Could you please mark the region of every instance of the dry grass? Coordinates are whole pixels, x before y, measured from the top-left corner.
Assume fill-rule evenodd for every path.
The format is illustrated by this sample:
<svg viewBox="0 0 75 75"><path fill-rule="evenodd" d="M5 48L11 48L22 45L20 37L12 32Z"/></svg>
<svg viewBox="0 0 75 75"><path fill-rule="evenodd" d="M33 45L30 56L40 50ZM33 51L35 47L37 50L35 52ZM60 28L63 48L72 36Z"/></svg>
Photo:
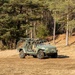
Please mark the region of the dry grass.
<svg viewBox="0 0 75 75"><path fill-rule="evenodd" d="M2 51L0 53L0 75L75 75L75 41L74 43L75 39L75 36L70 37L69 40L70 40L69 42L69 46L66 47L65 44L65 35L63 35L65 34L61 35L58 37L57 38L55 47L56 46L58 50L58 58L53 58L55 59L50 58L39 60L41 59L30 57L32 56L28 56L24 59L20 59L18 55L18 52L16 50L12 50ZM53 44L53 41L49 42L52 44Z"/></svg>
<svg viewBox="0 0 75 75"><path fill-rule="evenodd" d="M72 60L74 58L75 60L75 36L73 36L69 37L69 46L66 46L65 37L66 37L65 34L61 35L57 38L55 42L57 43L55 45L59 51L59 54L65 55L69 56L69 59L71 56ZM54 45L52 40L51 43L53 45Z"/></svg>

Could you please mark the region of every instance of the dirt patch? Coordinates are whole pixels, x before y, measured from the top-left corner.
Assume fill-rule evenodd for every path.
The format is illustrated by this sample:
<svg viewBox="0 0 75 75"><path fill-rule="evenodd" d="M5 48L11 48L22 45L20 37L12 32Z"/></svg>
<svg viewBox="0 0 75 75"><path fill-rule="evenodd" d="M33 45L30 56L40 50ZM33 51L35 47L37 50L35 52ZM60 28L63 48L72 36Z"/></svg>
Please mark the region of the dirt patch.
<svg viewBox="0 0 75 75"><path fill-rule="evenodd" d="M50 58L51 59L46 59L40 60L36 58L37 59L30 57L26 57L25 59L21 59L17 57L13 58L12 57L10 58L4 58L0 59L0 75L75 75L75 59L70 59L68 58L64 59L58 58L54 59Z"/></svg>
<svg viewBox="0 0 75 75"><path fill-rule="evenodd" d="M6 50L4 51L0 51L0 58L5 58L10 57L14 55L18 55L18 51L16 50Z"/></svg>

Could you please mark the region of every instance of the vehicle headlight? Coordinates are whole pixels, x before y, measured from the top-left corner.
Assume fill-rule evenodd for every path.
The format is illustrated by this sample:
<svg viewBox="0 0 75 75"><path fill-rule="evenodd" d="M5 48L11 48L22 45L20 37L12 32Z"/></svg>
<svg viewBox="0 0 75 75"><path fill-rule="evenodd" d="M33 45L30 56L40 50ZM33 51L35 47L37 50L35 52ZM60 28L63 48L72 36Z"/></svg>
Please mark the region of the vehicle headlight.
<svg viewBox="0 0 75 75"><path fill-rule="evenodd" d="M43 50L46 50L44 49L46 48L42 47Z"/></svg>
<svg viewBox="0 0 75 75"><path fill-rule="evenodd" d="M50 50L56 52L56 48L54 48L52 49Z"/></svg>

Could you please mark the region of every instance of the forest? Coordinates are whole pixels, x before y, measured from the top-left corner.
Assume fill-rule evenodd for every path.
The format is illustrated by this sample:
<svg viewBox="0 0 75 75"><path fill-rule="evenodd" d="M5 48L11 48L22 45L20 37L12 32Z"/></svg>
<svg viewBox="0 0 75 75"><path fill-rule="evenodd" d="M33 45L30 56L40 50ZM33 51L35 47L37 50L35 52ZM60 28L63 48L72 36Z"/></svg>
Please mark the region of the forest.
<svg viewBox="0 0 75 75"><path fill-rule="evenodd" d="M20 38L39 38L43 39L47 37L48 36L53 36L54 44L55 42L56 37L55 39L55 37L56 35L65 33L66 37L66 44L64 45L68 45L68 40L70 35L71 37L75 31L75 0L0 0L0 43L3 45L0 45L0 48L3 49L12 49L16 48L17 42L18 42Z"/></svg>

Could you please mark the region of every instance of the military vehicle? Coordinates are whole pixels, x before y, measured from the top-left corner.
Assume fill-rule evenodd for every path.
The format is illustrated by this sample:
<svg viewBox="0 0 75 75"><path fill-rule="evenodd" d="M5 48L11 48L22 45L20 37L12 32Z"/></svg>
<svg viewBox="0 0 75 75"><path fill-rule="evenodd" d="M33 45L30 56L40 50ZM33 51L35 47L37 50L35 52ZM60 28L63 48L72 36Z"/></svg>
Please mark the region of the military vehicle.
<svg viewBox="0 0 75 75"><path fill-rule="evenodd" d="M55 46L53 46L49 44L44 44L42 40L36 39L24 38L26 39L21 39L18 43L18 48L17 49L19 53L20 58L25 58L25 56L30 55L34 57L34 58L38 57L36 58L42 59L46 57L44 56L53 57L51 58L56 58L57 57L57 53L58 51Z"/></svg>

